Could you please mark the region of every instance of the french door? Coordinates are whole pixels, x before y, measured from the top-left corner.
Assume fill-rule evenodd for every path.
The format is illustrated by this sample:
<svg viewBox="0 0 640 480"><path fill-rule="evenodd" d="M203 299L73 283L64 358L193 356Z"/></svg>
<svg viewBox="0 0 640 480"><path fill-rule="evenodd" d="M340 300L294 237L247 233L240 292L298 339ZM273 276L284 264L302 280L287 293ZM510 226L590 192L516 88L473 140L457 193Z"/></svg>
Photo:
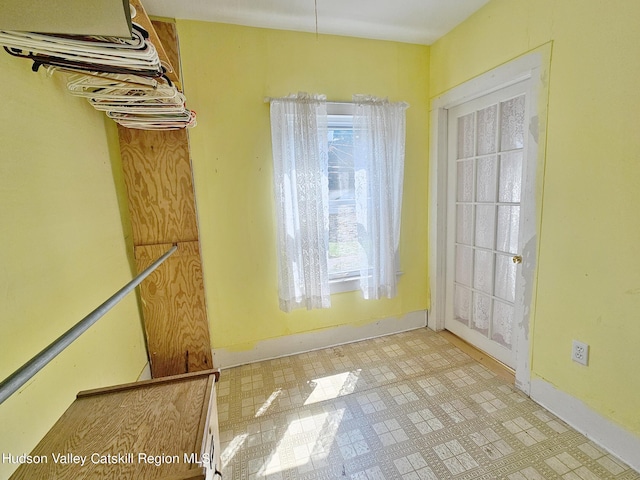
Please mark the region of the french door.
<svg viewBox="0 0 640 480"><path fill-rule="evenodd" d="M445 311L445 328L507 365L515 369L514 332L523 315L523 295L519 294L523 286L520 229L523 194L523 174L526 170L526 162L528 122L526 85L522 83L510 86L452 108L448 111L447 208Z"/></svg>

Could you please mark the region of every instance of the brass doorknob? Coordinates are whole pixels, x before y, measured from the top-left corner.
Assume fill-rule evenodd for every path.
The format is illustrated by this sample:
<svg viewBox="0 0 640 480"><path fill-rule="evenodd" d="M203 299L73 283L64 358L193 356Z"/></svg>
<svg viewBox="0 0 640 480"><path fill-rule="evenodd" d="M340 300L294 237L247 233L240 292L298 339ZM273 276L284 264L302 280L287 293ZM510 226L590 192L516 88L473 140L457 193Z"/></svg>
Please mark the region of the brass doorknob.
<svg viewBox="0 0 640 480"><path fill-rule="evenodd" d="M522 256L518 255L512 257L512 260L514 264L518 264L522 263Z"/></svg>

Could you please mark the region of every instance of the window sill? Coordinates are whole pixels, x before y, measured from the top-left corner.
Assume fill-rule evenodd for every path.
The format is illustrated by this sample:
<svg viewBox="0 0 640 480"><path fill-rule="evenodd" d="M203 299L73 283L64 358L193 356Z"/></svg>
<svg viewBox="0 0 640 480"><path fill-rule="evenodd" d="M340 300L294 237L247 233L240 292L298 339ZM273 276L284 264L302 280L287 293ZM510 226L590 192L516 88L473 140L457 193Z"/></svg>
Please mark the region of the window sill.
<svg viewBox="0 0 640 480"><path fill-rule="evenodd" d="M355 276L348 276L329 280L330 292L332 294L343 293L352 291L356 291L360 289L359 283L360 277L359 275ZM404 273L401 271L396 272L396 277L398 278Z"/></svg>
<svg viewBox="0 0 640 480"><path fill-rule="evenodd" d="M329 280L330 292L331 294L342 293L346 292L359 290L359 276L350 276L348 277L338 278Z"/></svg>

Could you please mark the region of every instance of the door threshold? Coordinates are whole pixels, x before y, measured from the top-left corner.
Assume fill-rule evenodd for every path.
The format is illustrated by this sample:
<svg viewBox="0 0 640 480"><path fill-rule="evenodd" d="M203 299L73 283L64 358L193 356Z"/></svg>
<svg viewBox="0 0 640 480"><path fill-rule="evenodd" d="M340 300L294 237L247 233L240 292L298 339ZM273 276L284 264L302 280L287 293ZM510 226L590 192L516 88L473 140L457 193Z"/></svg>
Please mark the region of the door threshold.
<svg viewBox="0 0 640 480"><path fill-rule="evenodd" d="M447 330L443 330L436 333L452 344L497 375L506 380L511 384L515 385L515 371L511 368L493 357L484 352Z"/></svg>

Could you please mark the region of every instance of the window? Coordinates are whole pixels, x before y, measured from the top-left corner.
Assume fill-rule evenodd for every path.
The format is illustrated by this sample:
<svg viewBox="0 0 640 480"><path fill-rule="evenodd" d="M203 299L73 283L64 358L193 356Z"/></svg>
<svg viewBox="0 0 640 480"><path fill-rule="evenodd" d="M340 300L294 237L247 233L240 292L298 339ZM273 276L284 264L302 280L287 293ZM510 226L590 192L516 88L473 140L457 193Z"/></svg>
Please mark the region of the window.
<svg viewBox="0 0 640 480"><path fill-rule="evenodd" d="M329 248L328 271L330 280L342 279L360 276L360 268L358 258L358 238L356 213L353 131L353 116L349 114L342 114L328 113L328 157L329 219ZM328 112L335 112L340 105L328 104Z"/></svg>
<svg viewBox="0 0 640 480"><path fill-rule="evenodd" d="M368 96L354 95L352 104L327 103L324 95L312 95L302 92L296 95L270 100L276 208L276 224L280 306L286 312L298 307L325 308L330 306L329 294L359 288L365 299L392 298L397 294L397 257L399 245L404 157L405 111L408 105Z"/></svg>

